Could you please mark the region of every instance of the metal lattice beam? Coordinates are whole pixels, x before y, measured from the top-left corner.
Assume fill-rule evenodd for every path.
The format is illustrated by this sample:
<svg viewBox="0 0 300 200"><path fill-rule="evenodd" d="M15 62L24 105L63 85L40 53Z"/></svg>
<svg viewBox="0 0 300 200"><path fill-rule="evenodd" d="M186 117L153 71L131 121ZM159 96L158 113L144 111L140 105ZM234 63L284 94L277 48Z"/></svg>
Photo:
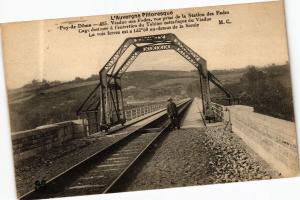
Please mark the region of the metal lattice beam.
<svg viewBox="0 0 300 200"><path fill-rule="evenodd" d="M140 54L141 53L141 49L140 48L136 48L128 57L125 61L116 72L115 75L115 76L119 77L124 73L125 73L130 66L136 59Z"/></svg>
<svg viewBox="0 0 300 200"><path fill-rule="evenodd" d="M100 131L102 126L107 127L117 123L123 123L125 119L125 115L123 97L121 85L122 84L117 82L120 81L122 76L141 53L155 51L174 50L194 66L198 69L201 87L201 91L203 102L203 111L206 117L208 116L211 110L211 104L209 86L209 81L222 88L225 93L230 94L225 87L225 89L217 78L207 71L207 64L205 59L200 56L183 42L176 37L176 35L170 33L168 34L164 34L127 38L100 71L99 73L100 77L100 82L97 86L80 107L78 113L83 113L91 109L97 109L99 113L100 125ZM134 47L133 51L126 58L123 63L119 63L120 58L124 56L124 53L132 46Z"/></svg>
<svg viewBox="0 0 300 200"><path fill-rule="evenodd" d="M120 58L123 54L129 47L129 46L133 44L133 40L131 38L127 38L129 39L126 39L123 43L117 50L109 60L104 66L100 72L100 74L102 70L105 69L108 71L115 66Z"/></svg>

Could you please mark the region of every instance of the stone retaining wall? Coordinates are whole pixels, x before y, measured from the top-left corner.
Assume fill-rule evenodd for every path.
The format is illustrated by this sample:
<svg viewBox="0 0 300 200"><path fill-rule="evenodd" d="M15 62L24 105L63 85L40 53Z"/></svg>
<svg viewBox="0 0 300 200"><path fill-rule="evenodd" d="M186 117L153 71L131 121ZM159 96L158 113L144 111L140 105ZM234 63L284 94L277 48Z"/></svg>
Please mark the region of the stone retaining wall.
<svg viewBox="0 0 300 200"><path fill-rule="evenodd" d="M37 154L42 153L52 148L63 145L65 142L75 138L79 138L85 136L86 134L85 128L82 125L78 120L73 121L69 121L38 127L34 129L12 133L12 140L14 156L15 162L17 162L31 157Z"/></svg>
<svg viewBox="0 0 300 200"><path fill-rule="evenodd" d="M237 105L233 106L229 106L233 128L233 132L243 139L247 145L251 148L267 162L276 170L286 177L293 176L299 174L297 143L295 123L260 114L254 112L252 107Z"/></svg>

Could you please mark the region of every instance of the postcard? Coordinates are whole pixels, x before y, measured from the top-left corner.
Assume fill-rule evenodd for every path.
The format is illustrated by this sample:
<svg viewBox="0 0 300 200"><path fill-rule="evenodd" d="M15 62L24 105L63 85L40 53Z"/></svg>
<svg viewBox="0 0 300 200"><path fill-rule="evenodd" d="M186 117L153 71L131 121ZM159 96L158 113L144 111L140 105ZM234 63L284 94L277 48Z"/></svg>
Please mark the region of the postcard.
<svg viewBox="0 0 300 200"><path fill-rule="evenodd" d="M2 44L14 161L16 186L19 199L34 199L135 191L247 181L275 179L299 175L298 154L292 89L283 1L187 8L104 15L7 23L1 24Z"/></svg>

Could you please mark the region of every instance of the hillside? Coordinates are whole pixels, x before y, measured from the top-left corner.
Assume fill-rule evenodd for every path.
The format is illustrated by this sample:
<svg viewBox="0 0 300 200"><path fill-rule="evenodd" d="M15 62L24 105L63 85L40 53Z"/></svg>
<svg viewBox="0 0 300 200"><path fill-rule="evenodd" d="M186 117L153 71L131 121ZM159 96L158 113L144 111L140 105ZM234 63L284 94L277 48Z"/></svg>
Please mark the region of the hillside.
<svg viewBox="0 0 300 200"><path fill-rule="evenodd" d="M294 114L293 101L292 88L290 74L290 70L289 63L285 65L273 65L261 68L258 68L254 66L249 66L246 70L242 75L239 82L227 84L225 84L226 88L230 89L235 95L235 96L240 98L240 104L251 105L254 109L254 111L260 113L287 120L294 121ZM212 96L217 96L221 93L216 89L212 89ZM218 103L227 103L222 101L218 100Z"/></svg>
<svg viewBox="0 0 300 200"><path fill-rule="evenodd" d="M46 83L48 84L35 84L39 86L30 87L28 86L14 90L8 91L11 123L12 131L18 131L30 129L46 124L75 119L77 118L76 111L84 100L98 83L97 77L99 76L93 75L86 80L82 79L77 79L73 81L57 84ZM170 96L187 96L186 92L186 87L190 84L197 78L197 74L193 72L163 71L136 71L125 73L122 79L122 84L124 92L124 97L126 101L134 100L137 101L149 101L154 100L159 101L167 99Z"/></svg>
<svg viewBox="0 0 300 200"><path fill-rule="evenodd" d="M66 82L49 82L45 81L27 85L22 88L8 91L11 123L12 131L20 131L34 128L38 126L68 120L77 119L76 111L85 99L98 83L98 75L91 75L88 79L84 79L77 77L72 81ZM124 93L125 102L135 102L164 101L170 96L180 98L190 96L195 96L200 95L199 84L199 79L197 71L161 71L157 70L153 71L138 71L126 72L122 78L122 85ZM213 70L212 73L237 94L241 94L245 88L240 87L240 81L243 75L248 71L246 67L241 69L227 70ZM280 82L287 87L291 87L288 70L280 68L273 70L269 70L269 68L261 68L265 71L271 71L272 77ZM219 92L212 87L212 91L213 95Z"/></svg>

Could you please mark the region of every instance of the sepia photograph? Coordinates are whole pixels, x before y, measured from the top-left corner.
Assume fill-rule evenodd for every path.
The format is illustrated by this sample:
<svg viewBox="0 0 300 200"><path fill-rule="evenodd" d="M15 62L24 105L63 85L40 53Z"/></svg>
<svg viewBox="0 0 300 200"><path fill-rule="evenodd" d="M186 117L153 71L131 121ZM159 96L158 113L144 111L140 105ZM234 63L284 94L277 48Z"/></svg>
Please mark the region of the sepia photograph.
<svg viewBox="0 0 300 200"><path fill-rule="evenodd" d="M186 8L66 18L4 23L0 24L4 67L9 113L17 199L39 199L171 188L286 178L299 176L299 162L291 75L283 0L276 1L218 6Z"/></svg>

